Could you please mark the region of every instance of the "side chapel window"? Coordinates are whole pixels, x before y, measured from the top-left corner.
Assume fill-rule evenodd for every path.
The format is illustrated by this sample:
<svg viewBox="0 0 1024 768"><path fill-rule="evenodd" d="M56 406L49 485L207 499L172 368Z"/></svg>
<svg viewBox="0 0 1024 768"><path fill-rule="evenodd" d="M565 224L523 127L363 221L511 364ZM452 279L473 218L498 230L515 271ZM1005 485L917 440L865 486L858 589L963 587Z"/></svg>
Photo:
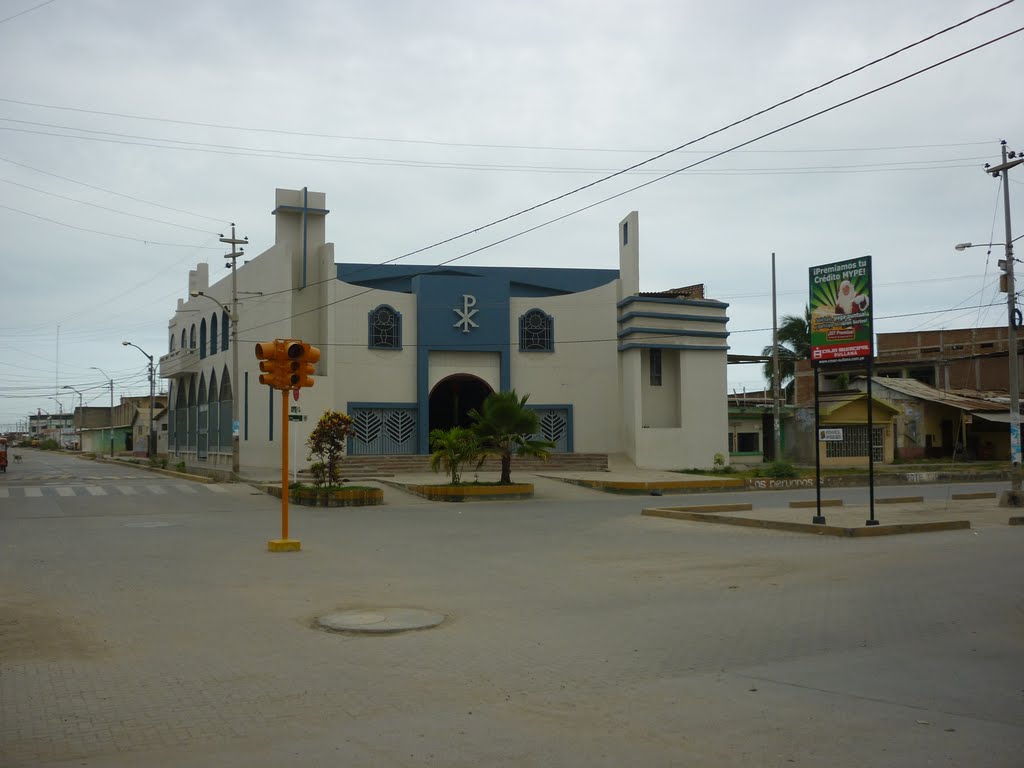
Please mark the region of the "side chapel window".
<svg viewBox="0 0 1024 768"><path fill-rule="evenodd" d="M388 305L380 305L369 313L368 323L369 327L369 347L379 349L402 349L402 337L401 314Z"/></svg>
<svg viewBox="0 0 1024 768"><path fill-rule="evenodd" d="M553 351L553 317L538 309L531 309L520 317L519 323L520 351L544 351L549 352Z"/></svg>

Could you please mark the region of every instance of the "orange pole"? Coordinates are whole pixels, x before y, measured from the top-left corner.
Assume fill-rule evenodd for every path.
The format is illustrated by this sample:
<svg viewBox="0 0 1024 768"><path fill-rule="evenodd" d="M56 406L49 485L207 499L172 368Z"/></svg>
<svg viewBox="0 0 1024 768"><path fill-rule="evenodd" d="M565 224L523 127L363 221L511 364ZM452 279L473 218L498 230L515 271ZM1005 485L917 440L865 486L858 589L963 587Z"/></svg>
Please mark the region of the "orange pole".
<svg viewBox="0 0 1024 768"><path fill-rule="evenodd" d="M288 540L288 497L289 493L288 480L288 444L289 432L288 409L288 389L281 389L282 399L282 496L282 540Z"/></svg>

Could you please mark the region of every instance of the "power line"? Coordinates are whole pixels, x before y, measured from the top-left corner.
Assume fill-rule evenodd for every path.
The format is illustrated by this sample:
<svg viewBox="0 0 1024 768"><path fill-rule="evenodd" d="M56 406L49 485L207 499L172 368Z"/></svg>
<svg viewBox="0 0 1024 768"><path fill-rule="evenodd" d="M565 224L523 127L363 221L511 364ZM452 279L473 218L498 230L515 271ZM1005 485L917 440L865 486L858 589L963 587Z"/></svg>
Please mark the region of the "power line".
<svg viewBox="0 0 1024 768"><path fill-rule="evenodd" d="M220 219L164 205L126 194L94 185L50 172L4 157L0 156L0 161L4 162L45 175L102 192L145 204L151 206L204 219L222 224L228 221L228 219Z"/></svg>
<svg viewBox="0 0 1024 768"><path fill-rule="evenodd" d="M109 131L103 131L0 117L0 121L92 134L88 137L0 126L0 130L5 130L61 138L66 138L162 149L170 149L228 155L391 167L498 172L562 174L605 174L618 175L623 172L608 168L488 163L471 163L338 155L220 144L135 135ZM825 172L848 172L852 169L897 170L912 170L907 166L920 165L920 169L962 167L958 165L935 166L936 163L952 163L984 159L977 157L971 157L828 166L718 169L701 172L708 175L820 173ZM628 170L629 175L645 174L654 175L665 173L664 169L636 169ZM98 138L99 136L118 137L114 139ZM118 139L136 139L127 143ZM710 149L694 153L707 154Z"/></svg>
<svg viewBox="0 0 1024 768"><path fill-rule="evenodd" d="M1020 27L884 84L797 119L715 154L663 175L591 203L441 262L429 268L425 272L450 264L538 230L684 172L718 157L804 123L902 83L1024 31L1024 27ZM391 263L456 240L533 210L598 183L585 186L473 230L385 261L377 266ZM373 290L372 288L319 306L246 329L253 330L307 314L360 296ZM794 97L778 104L792 101ZM863 66L850 72L859 71Z"/></svg>
<svg viewBox="0 0 1024 768"><path fill-rule="evenodd" d="M206 234L220 234L209 230L204 230L128 212L93 203L40 189L6 179L0 178L0 182L46 195L88 206L102 210L147 221Z"/></svg>
<svg viewBox="0 0 1024 768"><path fill-rule="evenodd" d="M56 0L45 0L43 2L10 16L0 19L0 23L4 23L41 8L55 1Z"/></svg>
<svg viewBox="0 0 1024 768"><path fill-rule="evenodd" d="M192 248L208 250L221 250L212 246L198 246L193 244L173 243L144 239L82 227L24 211L8 206L0 204L0 208L68 228L91 233L142 243L148 245L156 245L169 247Z"/></svg>

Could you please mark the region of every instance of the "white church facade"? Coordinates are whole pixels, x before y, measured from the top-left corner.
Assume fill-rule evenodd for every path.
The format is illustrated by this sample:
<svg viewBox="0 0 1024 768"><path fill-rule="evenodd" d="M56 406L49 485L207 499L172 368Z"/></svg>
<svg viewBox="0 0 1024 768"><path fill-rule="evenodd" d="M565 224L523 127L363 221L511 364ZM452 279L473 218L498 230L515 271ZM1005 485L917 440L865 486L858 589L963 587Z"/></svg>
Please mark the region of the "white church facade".
<svg viewBox="0 0 1024 768"><path fill-rule="evenodd" d="M624 454L641 468L670 469L712 466L716 452L728 457L727 383L727 304L704 298L701 285L654 294L639 292L638 213L632 212L618 226L619 270L338 263L325 231L328 212L324 193L276 190L276 240L273 246L211 285L208 265L201 264L189 274L189 297L180 299L168 330L169 352L160 359L160 375L169 381L169 451L171 463L230 473L236 443L241 473L281 466L281 394L260 383L254 344L276 338L299 338L321 349L314 385L288 401L290 411L308 420L292 421L289 436L299 468L306 465L304 442L320 415L330 408L352 415L357 434L348 441L349 455L427 454L429 430L467 423L467 414L491 392L515 389L538 411L543 435L561 452ZM237 342L230 326L234 295L237 300Z"/></svg>

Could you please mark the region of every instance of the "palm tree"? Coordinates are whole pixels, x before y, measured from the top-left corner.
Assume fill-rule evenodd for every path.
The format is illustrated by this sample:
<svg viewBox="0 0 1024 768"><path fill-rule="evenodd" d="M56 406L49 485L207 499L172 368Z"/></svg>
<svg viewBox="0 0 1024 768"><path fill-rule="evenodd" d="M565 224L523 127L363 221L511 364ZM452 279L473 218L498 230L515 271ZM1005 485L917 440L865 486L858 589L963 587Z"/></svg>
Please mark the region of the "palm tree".
<svg viewBox="0 0 1024 768"><path fill-rule="evenodd" d="M780 386L790 390L795 374L795 364L797 360L810 359L810 333L811 315L809 304L802 315L784 315L780 320L778 331L778 349L780 380ZM774 375L773 364L770 359L764 364L763 373L769 384L770 389L774 389ZM772 357L774 349L772 345L763 347L762 356Z"/></svg>
<svg viewBox="0 0 1024 768"><path fill-rule="evenodd" d="M436 472L442 466L450 474L452 485L458 485L461 480L461 470L464 465L477 459L481 453L476 437L472 431L466 428L457 426L446 430L442 429L433 429L429 435L430 446L432 451L430 464L432 470Z"/></svg>
<svg viewBox="0 0 1024 768"><path fill-rule="evenodd" d="M501 462L500 484L511 484L510 469L513 454L524 456L534 456L546 459L554 445L551 441L531 439L539 430L539 419L534 411L526 407L529 394L520 398L515 391L510 391L490 394L484 401L479 412L474 409L468 413L473 421L471 428L479 440L483 455L497 456Z"/></svg>

